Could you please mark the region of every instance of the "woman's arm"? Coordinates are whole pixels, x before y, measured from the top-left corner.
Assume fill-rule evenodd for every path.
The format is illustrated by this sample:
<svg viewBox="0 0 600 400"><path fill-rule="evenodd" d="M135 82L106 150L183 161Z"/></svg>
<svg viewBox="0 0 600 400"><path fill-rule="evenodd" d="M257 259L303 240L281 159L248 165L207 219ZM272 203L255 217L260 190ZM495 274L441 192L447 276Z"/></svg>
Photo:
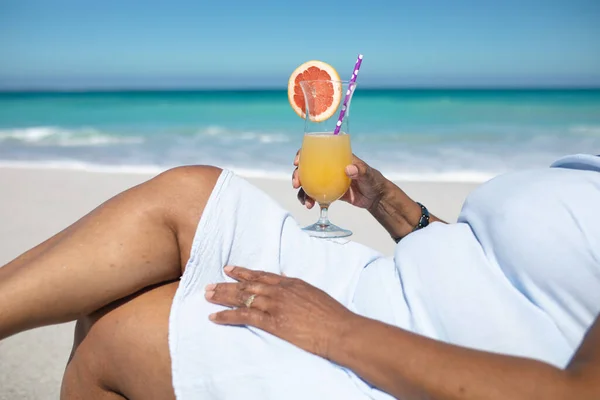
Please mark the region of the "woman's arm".
<svg viewBox="0 0 600 400"><path fill-rule="evenodd" d="M368 209L371 214L390 234L394 238L402 238L411 233L418 223L421 217L421 207L406 194L403 190L376 171L381 177L384 180L382 194L378 201L376 202ZM430 215L430 222L444 222L431 213Z"/></svg>
<svg viewBox="0 0 600 400"><path fill-rule="evenodd" d="M600 398L600 318L591 328L579 350L566 369L562 370L539 361L478 351L442 343L376 321L359 318L330 347L329 359L352 370L367 381L398 398L407 399L415 398L496 400L555 399L574 399L583 400Z"/></svg>
<svg viewBox="0 0 600 400"><path fill-rule="evenodd" d="M445 400L463 399L492 400L544 399L549 400L575 399L583 400L600 398L600 317L596 320L576 354L566 369L562 370L538 361L467 349L426 338L352 313L324 292L300 280L238 267L226 267L225 272L240 283L226 283L207 286L206 298L211 302L237 308L213 314L210 319L219 324L255 326L313 353L352 370L364 379L380 389L402 399L414 399L431 398ZM248 308L245 302L253 295L253 300Z"/></svg>

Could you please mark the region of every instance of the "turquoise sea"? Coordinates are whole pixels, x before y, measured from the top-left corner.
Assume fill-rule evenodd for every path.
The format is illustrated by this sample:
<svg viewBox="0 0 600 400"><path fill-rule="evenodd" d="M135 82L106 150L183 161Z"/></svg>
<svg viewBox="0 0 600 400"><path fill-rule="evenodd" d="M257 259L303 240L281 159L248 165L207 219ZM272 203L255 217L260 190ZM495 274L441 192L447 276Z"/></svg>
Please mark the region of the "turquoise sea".
<svg viewBox="0 0 600 400"><path fill-rule="evenodd" d="M46 93L42 92L0 93L0 165L53 167L116 171L158 171L176 165L206 163L231 168L246 176L290 178L292 160L302 141L303 121L289 107L286 91L170 91ZM600 154L600 90L368 90L358 88L351 106L350 125L354 152L394 179L481 181L502 172L529 167L543 167L564 154L583 152Z"/></svg>

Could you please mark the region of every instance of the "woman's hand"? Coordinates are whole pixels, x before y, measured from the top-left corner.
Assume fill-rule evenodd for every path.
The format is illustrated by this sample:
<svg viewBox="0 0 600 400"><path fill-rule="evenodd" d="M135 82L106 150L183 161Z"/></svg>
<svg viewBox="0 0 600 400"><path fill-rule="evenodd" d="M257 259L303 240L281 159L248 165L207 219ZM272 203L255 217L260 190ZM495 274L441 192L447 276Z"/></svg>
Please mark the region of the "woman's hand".
<svg viewBox="0 0 600 400"><path fill-rule="evenodd" d="M348 165L345 170L346 175L351 179L351 183L350 187L340 200L346 201L350 204L360 208L371 209L379 200L383 196L386 180L380 172L373 168L357 157L353 155L353 159L352 164ZM310 210L315 204L315 201L307 195L301 187L301 183L298 172L299 158L300 151L298 151L294 161L296 168L293 173L292 182L294 188L299 189L298 194L298 200Z"/></svg>
<svg viewBox="0 0 600 400"><path fill-rule="evenodd" d="M357 157L353 155L352 164L346 167L345 172L351 180L351 186L341 199L357 207L367 209L373 216L389 233L394 239L399 240L412 232L419 222L421 217L421 207L392 182L388 180L377 170L373 168ZM310 209L315 205L315 201L307 195L301 187L298 169L300 151L297 152L294 162L296 168L293 173L292 182L294 188L299 189L297 197L301 203ZM429 222L444 222L431 213Z"/></svg>
<svg viewBox="0 0 600 400"><path fill-rule="evenodd" d="M233 307L233 309L211 314L210 319L217 324L230 325L248 325L261 329L316 355L327 358L332 344L339 339L353 322L360 317L350 311L323 291L299 279L287 277L265 272L250 270L245 268L228 266L223 270L238 283L229 283L211 284L206 287L206 299L212 303ZM247 305L252 295L254 299Z"/></svg>

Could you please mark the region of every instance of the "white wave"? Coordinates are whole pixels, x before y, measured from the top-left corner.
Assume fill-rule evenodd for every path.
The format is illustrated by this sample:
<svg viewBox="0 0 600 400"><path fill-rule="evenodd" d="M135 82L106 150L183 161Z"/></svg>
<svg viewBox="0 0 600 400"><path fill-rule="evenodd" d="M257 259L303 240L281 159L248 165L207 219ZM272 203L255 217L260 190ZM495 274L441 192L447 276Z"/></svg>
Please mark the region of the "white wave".
<svg viewBox="0 0 600 400"><path fill-rule="evenodd" d="M10 139L14 139L30 143L34 143L38 142L59 132L56 128L48 127L32 127L30 128L0 130L0 141Z"/></svg>
<svg viewBox="0 0 600 400"><path fill-rule="evenodd" d="M290 138L284 135L280 134L262 134L258 136L258 138L261 143L282 143L289 142Z"/></svg>
<svg viewBox="0 0 600 400"><path fill-rule="evenodd" d="M37 161L12 161L0 160L0 168L29 169L71 170L99 173L112 173L135 174L145 174L156 175L170 168L156 165L107 165L90 163L73 160L59 160Z"/></svg>
<svg viewBox="0 0 600 400"><path fill-rule="evenodd" d="M468 183L482 183L487 181L502 173L502 172L493 173L491 172L469 171L470 170L463 171L458 170L454 171L432 172L414 172L410 173L389 171L391 172L382 171L387 179L394 181L413 182L445 182Z"/></svg>
<svg viewBox="0 0 600 400"><path fill-rule="evenodd" d="M227 141L237 140L246 141L257 141L264 144L275 143L285 143L290 141L290 137L281 133L267 133L263 132L259 133L251 131L238 131L215 125L213 126L209 126L196 132L196 135L201 136L205 136L218 137Z"/></svg>
<svg viewBox="0 0 600 400"><path fill-rule="evenodd" d="M90 163L73 160L24 161L12 161L0 160L0 168L27 169L71 170L98 173L144 174L156 175L176 166L142 165L107 165ZM286 172L275 172L271 170L264 170L231 166L221 166L222 168L231 170L238 175L247 178L254 178L284 180L289 179L291 175Z"/></svg>
<svg viewBox="0 0 600 400"><path fill-rule="evenodd" d="M204 129L200 131L199 130L199 134L204 135L215 136L223 134L229 132L226 128L218 126L209 126Z"/></svg>
<svg viewBox="0 0 600 400"><path fill-rule="evenodd" d="M33 145L48 145L64 147L77 147L121 144L138 144L144 141L143 137L134 136L125 136L121 137L117 136L109 135L92 128L69 129L47 126L34 127L9 129L0 130L0 142L11 140Z"/></svg>
<svg viewBox="0 0 600 400"><path fill-rule="evenodd" d="M579 126L574 126L569 129L569 133L577 134L578 135L585 136L600 137L600 126L596 125L577 125Z"/></svg>

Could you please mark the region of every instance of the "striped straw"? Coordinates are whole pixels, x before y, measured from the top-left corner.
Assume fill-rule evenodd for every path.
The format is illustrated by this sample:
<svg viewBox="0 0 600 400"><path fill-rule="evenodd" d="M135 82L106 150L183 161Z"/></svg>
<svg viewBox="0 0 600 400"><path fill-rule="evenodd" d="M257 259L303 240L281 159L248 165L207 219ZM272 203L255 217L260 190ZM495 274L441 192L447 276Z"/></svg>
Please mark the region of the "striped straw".
<svg viewBox="0 0 600 400"><path fill-rule="evenodd" d="M334 131L334 135L338 135L340 131L342 123L346 113L348 102L353 91L354 91L356 79L362 62L363 56L362 54L359 54L353 72L352 76L349 82L348 89L345 96L343 104L341 109L339 118Z"/></svg>

